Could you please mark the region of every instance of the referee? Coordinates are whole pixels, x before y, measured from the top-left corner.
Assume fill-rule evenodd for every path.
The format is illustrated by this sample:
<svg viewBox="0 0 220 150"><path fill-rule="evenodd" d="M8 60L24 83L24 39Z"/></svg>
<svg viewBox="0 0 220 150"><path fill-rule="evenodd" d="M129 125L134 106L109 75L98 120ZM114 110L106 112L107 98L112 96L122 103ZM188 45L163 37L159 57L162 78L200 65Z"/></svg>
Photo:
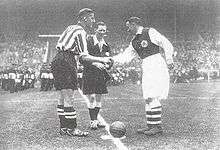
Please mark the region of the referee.
<svg viewBox="0 0 220 150"><path fill-rule="evenodd" d="M83 137L88 135L88 132L79 130L77 127L76 116L76 111L72 105L73 97L73 91L77 89L77 65L76 58L78 57L83 62L94 62L109 63L111 58L105 57L103 58L99 57L95 57L88 54L87 47L86 36L87 38L87 31L91 30L92 27L95 22L95 18L94 11L88 8L84 8L79 11L78 16L78 23L75 25L71 25L63 32L58 41L56 47L58 51L52 62L52 71L54 78L54 85L56 90L60 91L60 99L58 100L57 111L60 121L60 134L63 135L76 136Z"/></svg>
<svg viewBox="0 0 220 150"><path fill-rule="evenodd" d="M105 65L101 63L93 62L95 63L89 64L85 63L84 66L83 74L82 81L83 79L82 89L84 94L88 96L89 102L88 106L90 118L91 119L90 124L90 128L96 130L96 129L105 127L105 124L100 120L98 120L98 115L100 111L101 107L101 100L102 94L107 94L108 92L106 82L111 78L108 73L106 69L101 69L105 67ZM110 55L110 47L108 43L104 40L105 35L106 37L107 28L106 24L103 22L97 22L95 28L95 35L91 35L87 40L88 46L88 51L90 55L98 57L106 57Z"/></svg>

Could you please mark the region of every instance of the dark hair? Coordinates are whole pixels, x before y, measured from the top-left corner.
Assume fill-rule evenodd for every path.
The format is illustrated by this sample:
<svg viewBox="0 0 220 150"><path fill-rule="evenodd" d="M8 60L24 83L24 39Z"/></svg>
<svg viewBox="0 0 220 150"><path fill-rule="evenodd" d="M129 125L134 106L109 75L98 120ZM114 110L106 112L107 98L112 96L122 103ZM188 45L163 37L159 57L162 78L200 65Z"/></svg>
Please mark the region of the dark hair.
<svg viewBox="0 0 220 150"><path fill-rule="evenodd" d="M106 24L104 22L100 21L101 22L97 22L94 27L96 30L98 27L99 26L106 26Z"/></svg>
<svg viewBox="0 0 220 150"><path fill-rule="evenodd" d="M84 19L83 18L84 16L95 12L91 9L89 8L85 8L81 9L78 13L78 17L77 15L78 20Z"/></svg>
<svg viewBox="0 0 220 150"><path fill-rule="evenodd" d="M133 23L135 23L139 25L142 23L142 19L138 17L130 17L130 18L126 20L126 22Z"/></svg>

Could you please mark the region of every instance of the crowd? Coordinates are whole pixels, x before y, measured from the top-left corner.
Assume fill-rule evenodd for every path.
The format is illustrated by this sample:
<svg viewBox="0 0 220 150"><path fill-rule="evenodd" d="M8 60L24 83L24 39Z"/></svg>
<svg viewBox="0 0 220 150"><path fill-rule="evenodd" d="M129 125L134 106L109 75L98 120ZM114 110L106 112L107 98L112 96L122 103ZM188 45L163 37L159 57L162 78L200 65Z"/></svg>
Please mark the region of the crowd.
<svg viewBox="0 0 220 150"><path fill-rule="evenodd" d="M1 47L0 60L1 58L0 65L0 85L3 90L10 91L11 93L23 90L30 88L34 88L34 85L39 78L40 69L43 63L43 58L45 51L45 43L39 42L41 41L29 42L24 42L19 40L17 41L9 41L5 47Z"/></svg>
<svg viewBox="0 0 220 150"><path fill-rule="evenodd" d="M207 79L208 73L211 72L211 77L213 78L217 78L216 73L212 72L214 71L219 72L219 63L216 55L217 51L217 46L214 40L214 39L201 39L197 41L187 41L176 43L175 44L175 49L176 55L174 58L175 63L174 64L175 66L172 72L171 71L173 81L174 83L179 82L189 82L192 80L203 79Z"/></svg>
<svg viewBox="0 0 220 150"><path fill-rule="evenodd" d="M46 64L43 64L40 70L39 79L41 83L40 90L41 91L49 91L53 89L54 85L54 78L52 73L51 70L50 66Z"/></svg>
<svg viewBox="0 0 220 150"><path fill-rule="evenodd" d="M1 86L4 90L17 91L33 87L33 85L38 79L41 83L41 91L45 91L53 89L53 76L50 69L49 65L45 65L43 62L43 58L45 53L46 44L41 41L29 42L15 41L17 42L10 42L7 47L0 51L0 63L1 69L0 67L1 75L0 73ZM185 41L173 43L175 48L174 65L174 69L170 72L171 76L171 81L175 83L184 82L189 82L193 80L202 79L207 79L207 70L215 70L219 68L216 56L217 47L214 39L210 37L205 39L193 41ZM140 59L136 58L132 62L125 66L114 66L108 73L113 77L108 83L108 85L116 85L123 84L126 82L136 83L140 83L141 78L141 74ZM120 42L120 38L114 42L110 42L111 46L111 54L115 55L123 51L123 50L127 45ZM220 72L215 72L210 74L212 78L218 78ZM34 77L34 82L31 82L31 73ZM80 75L81 73L79 70L79 83L81 80Z"/></svg>
<svg viewBox="0 0 220 150"><path fill-rule="evenodd" d="M20 91L31 88L34 88L34 83L35 85L36 79L35 72L32 71L27 69L25 70L19 70L11 68L0 72L0 85L1 89L2 89L6 91L10 91L10 93L12 93Z"/></svg>

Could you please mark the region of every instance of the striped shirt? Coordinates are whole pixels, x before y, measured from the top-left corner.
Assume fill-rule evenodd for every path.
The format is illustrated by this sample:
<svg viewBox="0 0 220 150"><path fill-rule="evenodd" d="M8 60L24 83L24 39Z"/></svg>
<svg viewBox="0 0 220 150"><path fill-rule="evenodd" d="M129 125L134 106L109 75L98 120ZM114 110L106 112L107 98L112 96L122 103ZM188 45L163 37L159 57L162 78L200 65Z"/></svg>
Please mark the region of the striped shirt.
<svg viewBox="0 0 220 150"><path fill-rule="evenodd" d="M75 52L73 53L79 55L85 54L88 54L87 47L86 37L86 33L84 29L79 25L71 25L62 33L59 39L56 47L58 50L67 51L67 50Z"/></svg>

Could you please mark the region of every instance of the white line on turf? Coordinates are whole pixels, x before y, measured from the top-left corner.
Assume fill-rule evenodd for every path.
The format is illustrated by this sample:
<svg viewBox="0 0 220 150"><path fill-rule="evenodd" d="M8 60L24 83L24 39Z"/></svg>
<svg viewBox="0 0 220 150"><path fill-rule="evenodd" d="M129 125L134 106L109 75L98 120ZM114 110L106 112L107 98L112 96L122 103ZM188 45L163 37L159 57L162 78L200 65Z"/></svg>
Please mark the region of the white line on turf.
<svg viewBox="0 0 220 150"><path fill-rule="evenodd" d="M104 135L100 137L104 140L107 139L109 139L113 141L113 142L119 150L128 150L128 148L122 143L120 139L116 138L115 138L112 136L111 135L109 132L109 125L104 119L101 115L98 115L98 119L104 123L106 125L105 129L108 133L108 135ZM88 100L87 96L84 95L81 89L78 89L78 91L82 97L83 97L86 103L90 102L89 101L89 98Z"/></svg>
<svg viewBox="0 0 220 150"><path fill-rule="evenodd" d="M207 99L219 99L219 96L212 96L214 95L206 96L196 96L184 94L184 95L179 94L181 95L177 95L173 96L171 95L167 98L170 99L182 99L193 98L206 100ZM133 93L138 95L142 94L141 93L128 88L126 88L126 91L129 91L127 92L129 96L130 93ZM134 98L137 99L144 99L140 97L138 98ZM127 99L129 99L128 97ZM132 97L131 99L133 99Z"/></svg>

